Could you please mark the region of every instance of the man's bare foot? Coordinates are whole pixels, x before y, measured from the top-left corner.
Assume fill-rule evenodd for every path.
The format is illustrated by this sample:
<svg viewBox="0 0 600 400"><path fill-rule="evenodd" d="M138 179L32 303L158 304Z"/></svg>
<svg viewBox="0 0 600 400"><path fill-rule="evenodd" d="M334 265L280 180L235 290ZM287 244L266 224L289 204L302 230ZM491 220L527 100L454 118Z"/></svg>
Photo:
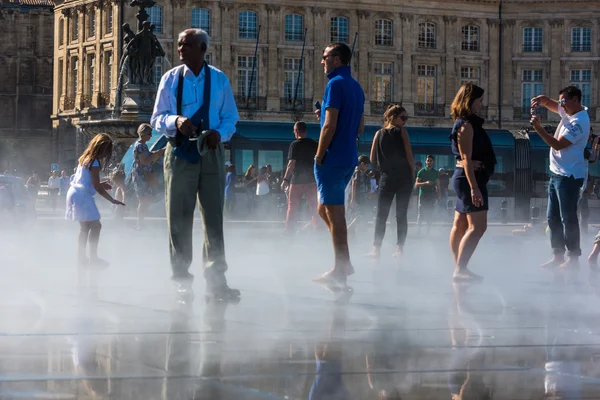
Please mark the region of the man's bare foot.
<svg viewBox="0 0 600 400"><path fill-rule="evenodd" d="M559 268L562 270L572 268L578 268L579 266L579 261L578 257L571 257L566 260L566 261L561 264L560 264Z"/></svg>
<svg viewBox="0 0 600 400"><path fill-rule="evenodd" d="M545 269L551 268L555 268L553 267L559 266L565 262L565 260L563 256L554 256L552 259L545 263L540 266L543 268L547 268Z"/></svg>
<svg viewBox="0 0 600 400"><path fill-rule="evenodd" d="M90 262L89 265L94 268L103 269L108 267L110 263L102 259L96 257L94 258L90 258Z"/></svg>
<svg viewBox="0 0 600 400"><path fill-rule="evenodd" d="M401 247L399 246L398 245L394 253L393 254L393 258L397 260L401 260L403 255L403 251Z"/></svg>
<svg viewBox="0 0 600 400"><path fill-rule="evenodd" d="M346 277L336 271L333 269L318 277L313 279L314 282L329 285L335 285L346 286Z"/></svg>
<svg viewBox="0 0 600 400"><path fill-rule="evenodd" d="M375 259L379 259L380 257L380 249L375 247L368 253L364 255L366 256L364 257Z"/></svg>
<svg viewBox="0 0 600 400"><path fill-rule="evenodd" d="M472 272L465 268L465 269L455 271L453 277L453 281L456 282L479 282L483 281L483 277L476 274Z"/></svg>

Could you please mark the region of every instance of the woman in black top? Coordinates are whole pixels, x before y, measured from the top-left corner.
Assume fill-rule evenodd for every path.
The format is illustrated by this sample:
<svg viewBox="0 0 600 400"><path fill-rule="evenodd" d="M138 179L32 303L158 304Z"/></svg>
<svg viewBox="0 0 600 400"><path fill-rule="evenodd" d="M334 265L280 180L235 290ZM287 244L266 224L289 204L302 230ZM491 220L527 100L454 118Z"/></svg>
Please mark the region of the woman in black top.
<svg viewBox="0 0 600 400"><path fill-rule="evenodd" d="M372 164L378 166L381 172L375 229L374 247L370 255L375 257L379 256L388 217L392 201L396 196L397 247L394 257L401 257L407 233L407 211L414 183L414 160L407 131L404 127L408 118L406 111L403 107L396 105L391 105L384 114L384 128L380 129L375 135L370 154Z"/></svg>
<svg viewBox="0 0 600 400"><path fill-rule="evenodd" d="M479 280L483 278L468 270L467 265L487 227L488 194L486 185L494 171L496 160L491 142L483 126L484 120L477 115L482 108L484 90L471 83L465 83L460 88L451 106L452 116L455 122L450 136L452 151L456 156L457 164L452 180L452 185L457 197L454 223L450 235L450 244L456 267L454 274L454 281Z"/></svg>

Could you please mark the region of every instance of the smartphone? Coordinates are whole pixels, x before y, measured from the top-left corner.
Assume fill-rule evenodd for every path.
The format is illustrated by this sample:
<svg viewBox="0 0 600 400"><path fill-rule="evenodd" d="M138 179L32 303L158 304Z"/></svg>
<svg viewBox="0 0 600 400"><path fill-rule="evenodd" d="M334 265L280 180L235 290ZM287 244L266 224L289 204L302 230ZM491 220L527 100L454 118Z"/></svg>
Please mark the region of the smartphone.
<svg viewBox="0 0 600 400"><path fill-rule="evenodd" d="M320 110L321 108L321 103L318 101L316 101L314 105L316 110Z"/></svg>

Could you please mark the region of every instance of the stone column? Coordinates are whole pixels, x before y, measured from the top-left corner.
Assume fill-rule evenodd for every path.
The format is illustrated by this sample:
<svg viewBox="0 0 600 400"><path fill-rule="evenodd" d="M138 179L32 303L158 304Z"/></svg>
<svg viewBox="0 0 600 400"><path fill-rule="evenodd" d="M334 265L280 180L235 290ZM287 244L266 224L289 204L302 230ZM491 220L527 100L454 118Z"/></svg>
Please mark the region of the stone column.
<svg viewBox="0 0 600 400"><path fill-rule="evenodd" d="M313 101L322 101L325 84L325 78L322 65L321 64L323 51L327 41L324 34L325 27L327 27L324 17L326 12L324 8L318 7L312 7L311 11L313 15L313 40L314 50L312 59L313 93Z"/></svg>
<svg viewBox="0 0 600 400"><path fill-rule="evenodd" d="M220 67L227 76L233 76L233 70L237 64L237 61L232 53L231 43L232 39L231 37L233 13L233 3L219 3L221 15L221 21L222 25L220 29L221 37L221 50L222 60Z"/></svg>
<svg viewBox="0 0 600 400"><path fill-rule="evenodd" d="M502 21L503 25L503 47L502 49L503 61L500 73L502 74L503 95L502 104L502 119L513 120L513 107L515 103L515 99L519 97L520 90L516 90L520 88L520 79L518 76L518 65L512 61L512 57L516 55L516 50L513 45L515 36L515 20L511 19L506 19ZM501 124L505 125L503 120Z"/></svg>
<svg viewBox="0 0 600 400"><path fill-rule="evenodd" d="M371 115L370 108L371 90L369 90L369 77L372 71L372 63L370 55L368 51L369 47L371 15L370 11L366 10L357 10L358 22L358 34L357 45L355 49L355 56L358 56L357 60L358 64L357 78L365 93L365 98L364 115ZM353 46L351 42L349 46ZM356 65L355 61L352 65Z"/></svg>
<svg viewBox="0 0 600 400"><path fill-rule="evenodd" d="M413 44L417 37L413 29L414 22L414 16L411 14L401 13L400 18L402 22L402 48L403 52L402 63L402 79L401 96L400 100L409 115L414 115L414 101L413 76L416 71L413 71Z"/></svg>
<svg viewBox="0 0 600 400"><path fill-rule="evenodd" d="M280 86L279 69L279 51L277 47L281 36L280 30L284 23L282 20L280 11L281 9L280 5L270 4L265 6L268 16L267 30L268 54L268 61L266 78L267 82L267 111L273 110L280 111L279 90Z"/></svg>
<svg viewBox="0 0 600 400"><path fill-rule="evenodd" d="M444 104L445 110L445 115L450 115L450 106L456 91L457 86L456 82L457 76L456 71L455 56L461 45L461 40L457 36L456 27L457 17L445 15L443 18L444 22L444 36L443 49L445 54L441 61L442 67L444 70L445 81L443 87L443 93L437 98L441 98Z"/></svg>
<svg viewBox="0 0 600 400"><path fill-rule="evenodd" d="M560 59L563 54L562 48L563 50L565 47L564 19L554 19L549 21L548 20L551 34L549 42L545 50L551 59L546 68L546 78L549 82L548 95L552 96L556 96L561 89L565 86L565 82L568 81L569 77L565 76L566 70L566 65ZM548 119L552 121L559 121L559 116L551 112L548 112Z"/></svg>
<svg viewBox="0 0 600 400"><path fill-rule="evenodd" d="M494 116L498 119L498 103L499 85L498 79L500 71L499 66L499 56L498 52L499 34L499 19L487 19L486 21L488 29L489 45L488 47L489 61L486 66L485 71L483 71L484 80L482 82L487 82L487 87L483 86L487 93L488 119Z"/></svg>

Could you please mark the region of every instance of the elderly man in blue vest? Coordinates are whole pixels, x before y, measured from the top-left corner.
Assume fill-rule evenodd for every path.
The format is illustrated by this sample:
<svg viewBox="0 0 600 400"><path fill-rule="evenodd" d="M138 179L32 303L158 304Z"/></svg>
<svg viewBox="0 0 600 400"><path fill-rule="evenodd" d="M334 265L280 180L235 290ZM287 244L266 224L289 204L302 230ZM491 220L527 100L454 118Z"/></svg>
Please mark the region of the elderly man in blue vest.
<svg viewBox="0 0 600 400"><path fill-rule="evenodd" d="M209 43L208 33L199 29L189 29L180 33L178 39L178 52L182 65L169 70L162 78L159 86L151 122L155 129L169 138L164 159L165 196L172 272L172 278L179 292L185 295L192 294L191 285L194 276L188 271L192 261L193 217L197 198L199 203L204 232L203 261L208 296L225 300L237 299L241 292L228 286L225 274L227 267L224 247L223 220L224 187L225 179L223 142L229 141L233 134L239 117L229 80L223 72L205 63L204 59Z"/></svg>

